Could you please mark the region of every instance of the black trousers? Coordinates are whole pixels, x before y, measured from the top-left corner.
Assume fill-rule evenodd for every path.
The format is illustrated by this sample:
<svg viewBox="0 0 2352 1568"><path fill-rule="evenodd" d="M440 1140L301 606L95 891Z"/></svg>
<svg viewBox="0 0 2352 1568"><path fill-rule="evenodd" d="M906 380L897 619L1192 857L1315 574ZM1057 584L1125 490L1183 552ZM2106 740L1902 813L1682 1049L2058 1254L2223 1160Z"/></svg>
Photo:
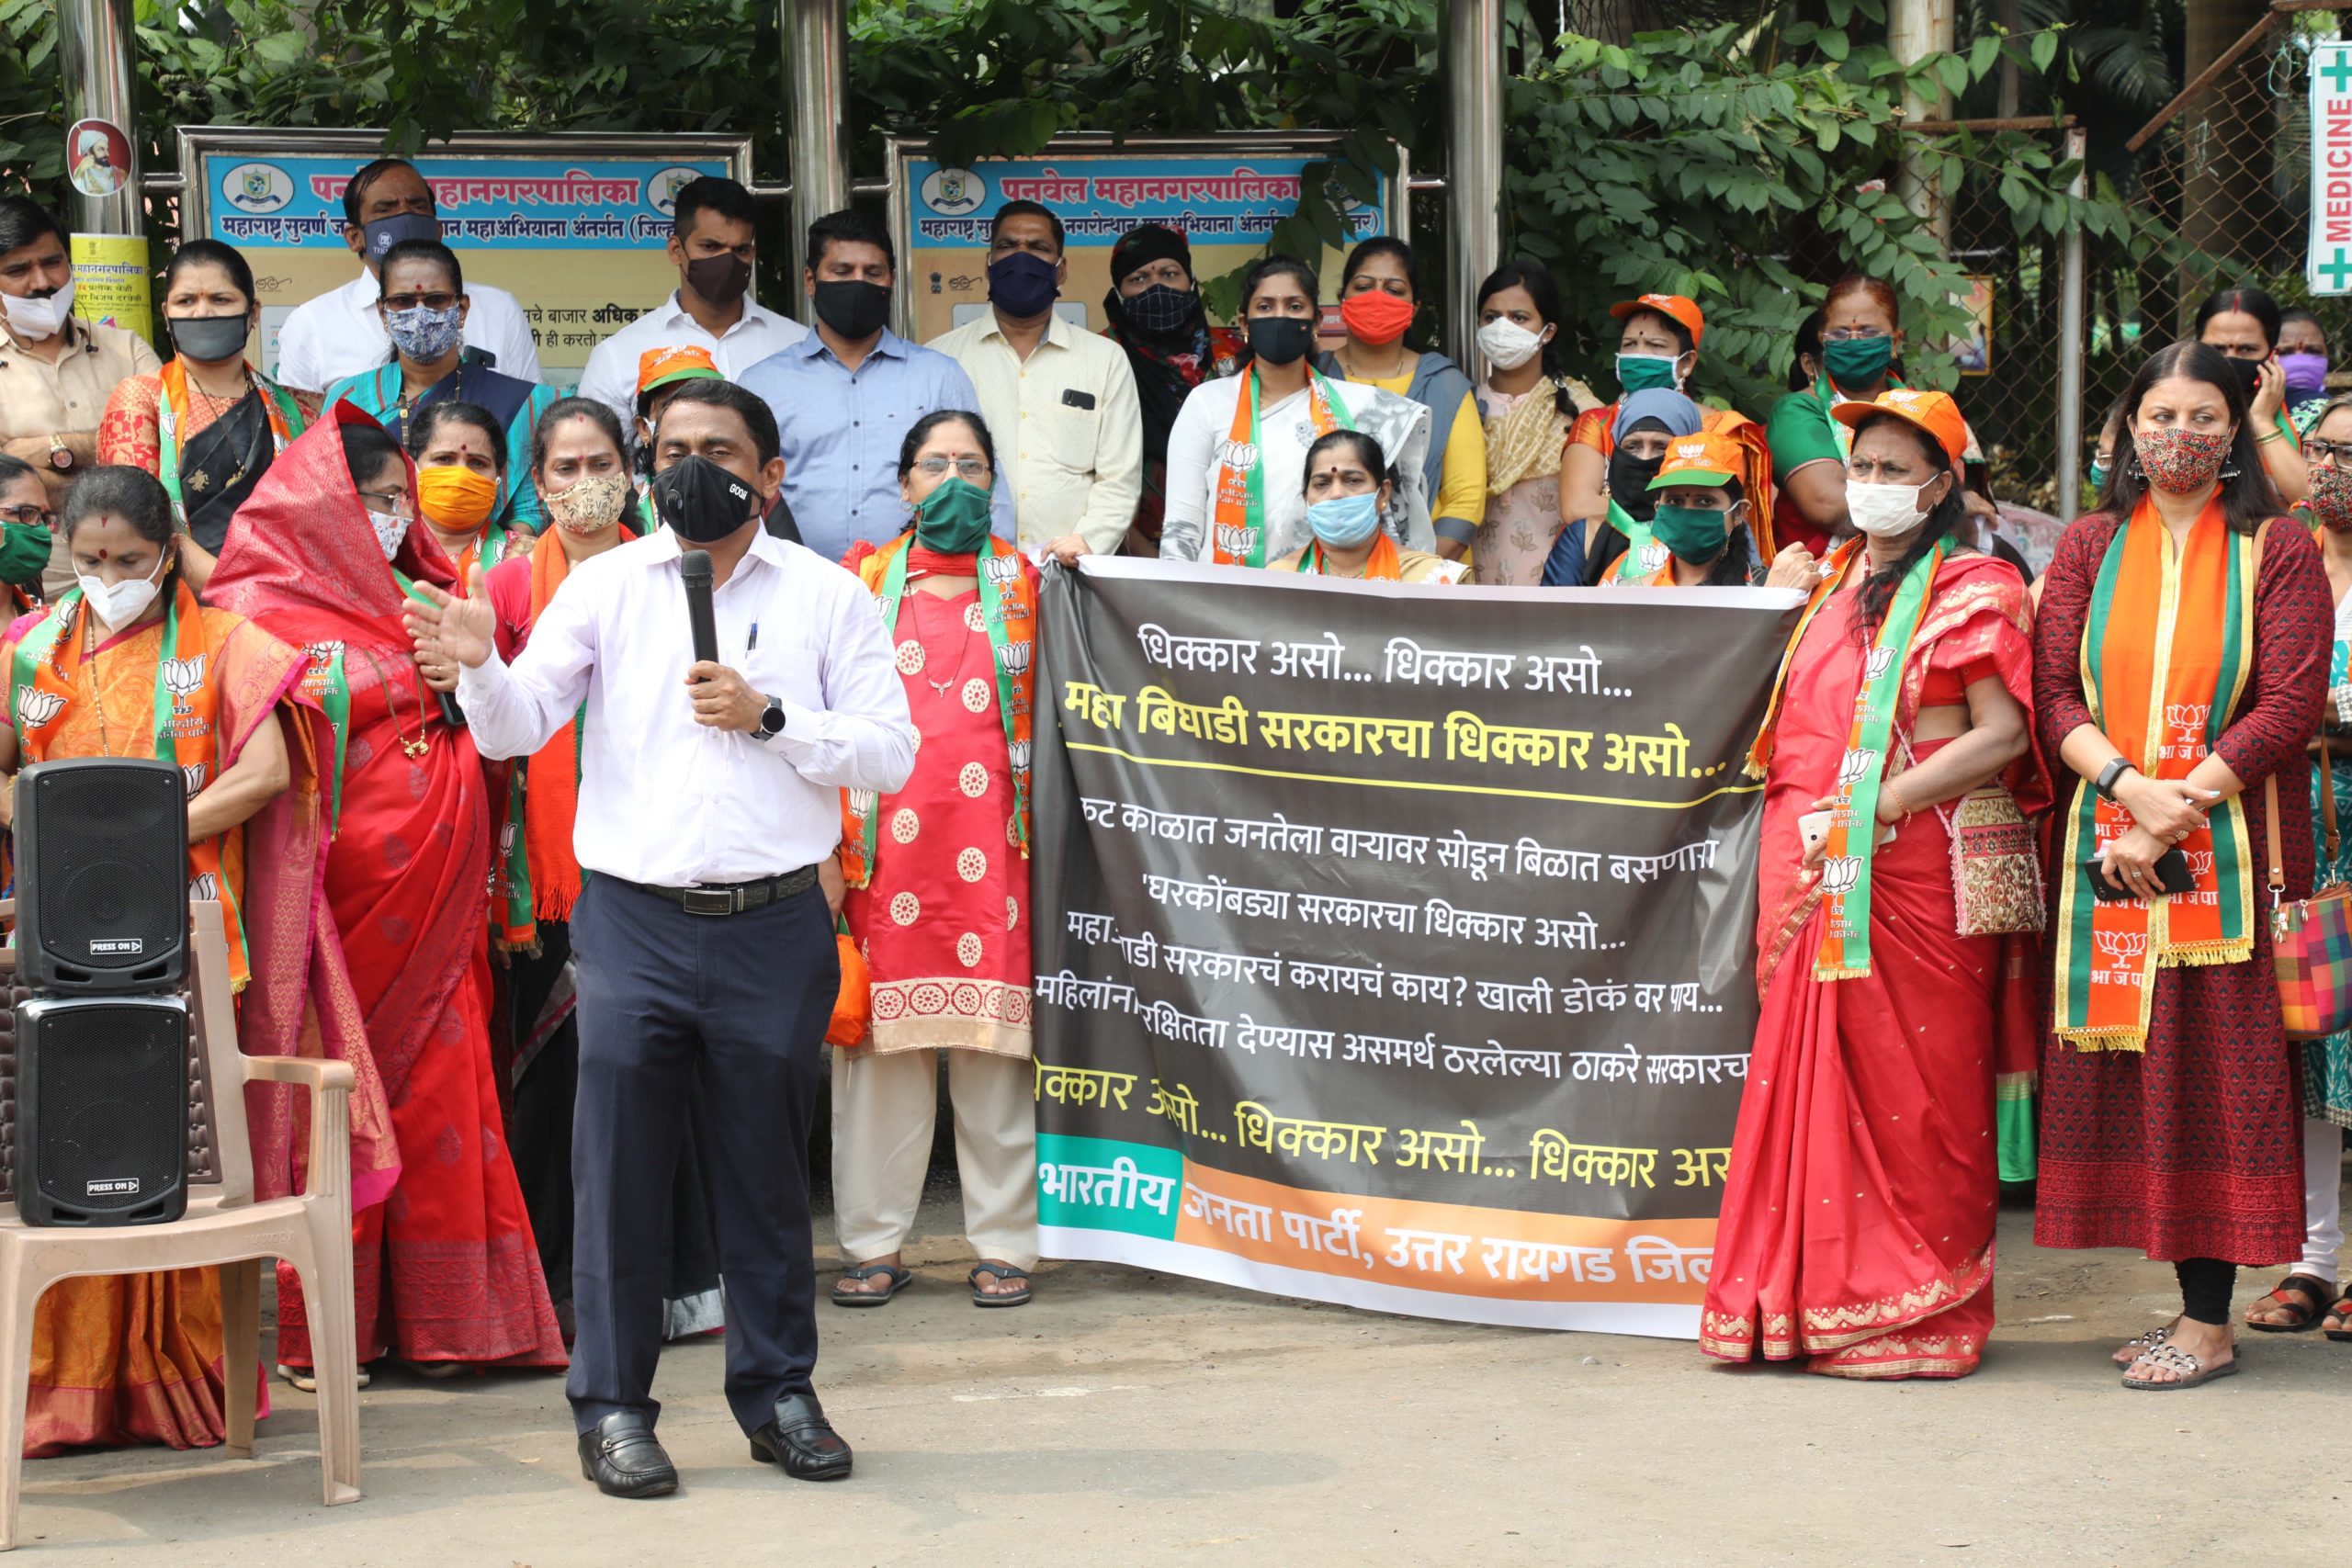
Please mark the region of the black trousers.
<svg viewBox="0 0 2352 1568"><path fill-rule="evenodd" d="M660 1412L650 1393L661 1345L673 1182L688 1115L690 1084L699 1077L727 1320L726 1391L731 1410L747 1434L768 1423L782 1394L808 1391L818 1348L807 1157L820 1081L820 1047L841 982L832 925L819 887L763 908L723 918L692 915L655 895L612 878L591 876L573 912L571 935L579 959L579 1075L573 1135L575 1343L567 1389L581 1432L620 1409Z"/></svg>

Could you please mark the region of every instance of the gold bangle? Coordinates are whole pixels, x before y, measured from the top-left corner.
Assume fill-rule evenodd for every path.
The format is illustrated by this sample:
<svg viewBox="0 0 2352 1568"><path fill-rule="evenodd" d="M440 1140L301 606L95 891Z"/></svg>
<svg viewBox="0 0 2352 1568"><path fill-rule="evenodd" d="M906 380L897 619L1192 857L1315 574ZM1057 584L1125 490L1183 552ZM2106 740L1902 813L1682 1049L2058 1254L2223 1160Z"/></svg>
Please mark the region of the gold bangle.
<svg viewBox="0 0 2352 1568"><path fill-rule="evenodd" d="M2274 429L2267 433L2256 436L2257 445L2267 444L2283 441L2285 437L2282 432Z"/></svg>

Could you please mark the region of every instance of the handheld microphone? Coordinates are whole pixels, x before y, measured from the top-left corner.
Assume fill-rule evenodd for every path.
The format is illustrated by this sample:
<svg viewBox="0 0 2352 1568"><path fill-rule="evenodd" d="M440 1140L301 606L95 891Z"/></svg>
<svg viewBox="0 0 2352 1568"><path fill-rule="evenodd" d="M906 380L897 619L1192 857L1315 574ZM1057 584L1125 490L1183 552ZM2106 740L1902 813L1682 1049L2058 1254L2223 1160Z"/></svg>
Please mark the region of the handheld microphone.
<svg viewBox="0 0 2352 1568"><path fill-rule="evenodd" d="M691 547L681 551L680 567L686 597L694 659L697 662L718 662L718 643L712 602L713 567L707 551Z"/></svg>

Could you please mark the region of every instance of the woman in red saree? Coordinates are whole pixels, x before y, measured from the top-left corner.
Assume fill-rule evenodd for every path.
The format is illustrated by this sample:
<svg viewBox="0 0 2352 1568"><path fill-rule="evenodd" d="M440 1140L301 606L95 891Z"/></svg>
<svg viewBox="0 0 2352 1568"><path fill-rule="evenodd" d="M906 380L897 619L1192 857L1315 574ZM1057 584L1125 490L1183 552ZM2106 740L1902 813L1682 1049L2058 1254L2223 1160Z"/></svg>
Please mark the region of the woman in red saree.
<svg viewBox="0 0 2352 1568"><path fill-rule="evenodd" d="M94 468L67 492L62 531L79 582L47 611L22 617L0 645L7 724L0 729L0 773L13 776L21 764L100 755L172 760L187 775L191 895L220 901L229 939L231 985L243 999L259 989L281 991L288 958L299 986L308 961L303 948L252 941L266 923L245 919L249 892L270 903L277 895L268 871L248 877L248 840L263 811L315 788L303 745L309 728L295 695L302 656L242 616L198 604L175 540L172 498L155 479L136 468ZM25 1452L35 1457L72 1447L149 1442L182 1449L218 1443L226 1434L222 1322L218 1271L209 1268L70 1279L49 1288L37 1307L25 1431ZM353 1104L362 1172L379 1155L368 1130L381 1128L381 1100L364 1083ZM256 1027L267 1010L244 1009L249 1051L283 1051ZM315 830L294 845L277 829L280 860L308 864ZM0 788L0 826L9 821L14 794Z"/></svg>
<svg viewBox="0 0 2352 1568"><path fill-rule="evenodd" d="M492 836L482 768L469 735L450 728L415 663L399 617L403 588L413 579L454 587L451 564L415 518L413 470L394 442L360 411L339 403L282 456L236 517L207 595L310 650L305 683L335 725L331 814L335 828L324 881L403 1164L388 1198L355 1216L357 1325L362 1361L390 1355L407 1362L563 1367L566 1361L499 1117L478 970L488 964L484 924ZM311 1363L300 1294L280 1270L279 1362L299 1379Z"/></svg>
<svg viewBox="0 0 2352 1568"><path fill-rule="evenodd" d="M1730 1360L1809 1359L1810 1371L1852 1378L1960 1377L1974 1370L1993 1324L1991 1287L1996 1213L1995 1076L2004 1044L2022 1062L2034 1051L2030 945L2016 938L1958 935L1950 806L1996 778L2029 812L2045 793L2030 733L2030 601L2013 568L1952 544L1964 513L1958 477L1966 428L1944 394L1897 392L1858 409L1848 498L1862 536L1835 549L1817 571L1801 546L1782 551L1773 583L1815 581L1750 766L1765 776L1758 935L1762 1010L1735 1138L1700 1338L1706 1353ZM2013 849L2030 882L2030 842L2020 827Z"/></svg>

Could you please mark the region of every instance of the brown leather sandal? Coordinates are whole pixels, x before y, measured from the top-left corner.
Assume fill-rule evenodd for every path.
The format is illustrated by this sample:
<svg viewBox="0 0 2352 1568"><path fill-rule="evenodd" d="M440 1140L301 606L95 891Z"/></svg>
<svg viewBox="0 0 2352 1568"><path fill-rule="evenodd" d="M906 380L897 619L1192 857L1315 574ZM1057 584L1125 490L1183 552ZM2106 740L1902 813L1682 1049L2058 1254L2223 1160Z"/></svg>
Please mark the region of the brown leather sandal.
<svg viewBox="0 0 2352 1568"><path fill-rule="evenodd" d="M2334 1284L2300 1272L2290 1273L2268 1293L2249 1305L2244 1325L2256 1332L2277 1333L2301 1333L2315 1327L2329 1310L2330 1298L2335 1293ZM2289 1315L2280 1321L2256 1321L2253 1313L2272 1306L2285 1308Z"/></svg>

